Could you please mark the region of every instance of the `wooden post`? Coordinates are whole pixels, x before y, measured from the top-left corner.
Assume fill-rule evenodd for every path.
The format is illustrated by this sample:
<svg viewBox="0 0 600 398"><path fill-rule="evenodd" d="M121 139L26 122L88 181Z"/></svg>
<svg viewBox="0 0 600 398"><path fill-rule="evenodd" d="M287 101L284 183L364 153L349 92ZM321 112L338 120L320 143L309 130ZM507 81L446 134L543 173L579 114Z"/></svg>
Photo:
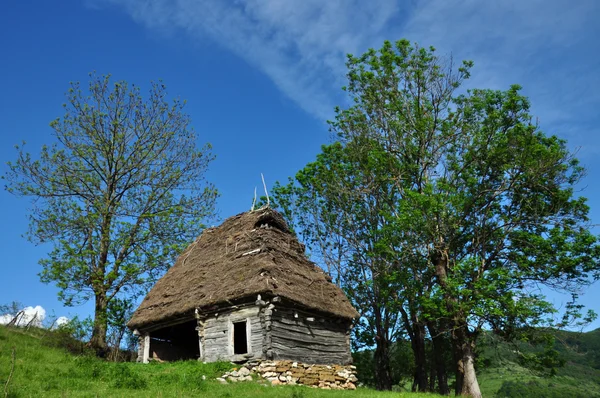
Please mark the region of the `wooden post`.
<svg viewBox="0 0 600 398"><path fill-rule="evenodd" d="M252 354L253 350L252 352L251 332L251 318L246 318L246 338L247 354Z"/></svg>
<svg viewBox="0 0 600 398"><path fill-rule="evenodd" d="M199 352L199 356L198 360L201 361L204 359L203 348L203 341L204 327L204 323L201 319L201 317L198 309L196 307L195 312L195 316L197 321L197 325L196 329L198 334Z"/></svg>
<svg viewBox="0 0 600 398"><path fill-rule="evenodd" d="M272 360L274 356L272 346L272 339L271 332L272 322L271 317L275 306L273 303L269 303L267 306L262 308L260 316L261 322L261 326L263 330L263 356L267 359Z"/></svg>
<svg viewBox="0 0 600 398"><path fill-rule="evenodd" d="M144 336L144 345L143 358L142 362L144 363L148 363L149 362L150 348L150 334L148 333L147 332Z"/></svg>

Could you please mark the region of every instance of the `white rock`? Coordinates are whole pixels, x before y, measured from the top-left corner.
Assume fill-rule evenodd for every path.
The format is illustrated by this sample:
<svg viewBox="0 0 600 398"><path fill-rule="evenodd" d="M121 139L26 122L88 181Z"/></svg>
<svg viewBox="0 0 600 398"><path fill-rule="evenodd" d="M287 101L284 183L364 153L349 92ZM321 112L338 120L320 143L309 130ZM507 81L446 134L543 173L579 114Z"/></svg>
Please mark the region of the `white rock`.
<svg viewBox="0 0 600 398"><path fill-rule="evenodd" d="M233 377L238 377L240 376L240 372L239 372L235 370L233 371L232 371L228 374Z"/></svg>
<svg viewBox="0 0 600 398"><path fill-rule="evenodd" d="M226 380L223 378L217 378L216 380L220 382L222 384L228 384Z"/></svg>
<svg viewBox="0 0 600 398"><path fill-rule="evenodd" d="M239 375L242 376L248 376L250 374L250 370L248 368L244 367L242 367L239 371Z"/></svg>
<svg viewBox="0 0 600 398"><path fill-rule="evenodd" d="M247 381L253 381L253 380L252 376L248 375L244 377L240 380Z"/></svg>

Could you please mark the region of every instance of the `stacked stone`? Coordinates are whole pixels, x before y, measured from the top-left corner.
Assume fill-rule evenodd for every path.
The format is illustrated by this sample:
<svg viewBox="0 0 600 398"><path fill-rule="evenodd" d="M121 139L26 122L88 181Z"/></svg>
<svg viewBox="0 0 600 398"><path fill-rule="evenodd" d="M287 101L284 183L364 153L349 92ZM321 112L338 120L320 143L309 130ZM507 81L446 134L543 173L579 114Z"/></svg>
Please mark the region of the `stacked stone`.
<svg viewBox="0 0 600 398"><path fill-rule="evenodd" d="M229 372L226 372L221 378L217 378L217 382L218 381L222 383L232 382L251 381L254 379L250 375L251 371L246 366L242 366L239 370L235 369Z"/></svg>
<svg viewBox="0 0 600 398"><path fill-rule="evenodd" d="M314 388L347 390L352 390L356 389L356 367L352 365L347 366L337 365L312 365L285 360L283 361L256 361L250 362L238 370L226 373L223 377L217 380L224 382L235 382L248 380L252 379L249 373L255 373L260 377L268 381L273 385L281 385L285 384L292 385L303 385L310 386Z"/></svg>

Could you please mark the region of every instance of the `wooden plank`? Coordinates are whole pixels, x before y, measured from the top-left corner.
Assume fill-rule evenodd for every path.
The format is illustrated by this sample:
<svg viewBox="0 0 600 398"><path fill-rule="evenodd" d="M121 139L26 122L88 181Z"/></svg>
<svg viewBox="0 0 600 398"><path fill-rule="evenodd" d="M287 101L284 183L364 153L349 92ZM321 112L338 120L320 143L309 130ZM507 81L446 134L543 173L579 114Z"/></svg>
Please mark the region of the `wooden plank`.
<svg viewBox="0 0 600 398"><path fill-rule="evenodd" d="M315 352L340 353L345 353L346 349L345 345L324 345L308 344L300 341L283 339L279 337L273 336L272 339L272 344L274 348L277 348L285 351L290 350L307 350Z"/></svg>
<svg viewBox="0 0 600 398"><path fill-rule="evenodd" d="M273 326L273 333L280 334L290 333L295 334L300 334L310 336L314 338L333 339L339 339L346 340L346 333L338 331L330 331L326 329L316 328L310 328L304 325L287 325L276 322Z"/></svg>
<svg viewBox="0 0 600 398"><path fill-rule="evenodd" d="M317 327L326 329L331 330L347 331L349 329L347 325L329 322L320 322L317 318L314 322L309 322L305 321L305 318L295 318L292 316L273 316L271 320L279 322L283 324L292 325L309 325L312 327Z"/></svg>
<svg viewBox="0 0 600 398"><path fill-rule="evenodd" d="M220 331L212 333L205 333L204 336L205 339L218 339L222 338L226 339L227 337L227 333L224 333Z"/></svg>
<svg viewBox="0 0 600 398"><path fill-rule="evenodd" d="M289 347L309 347L316 350L329 351L337 351L337 352L346 350L346 344L335 344L319 343L312 341L307 341L287 338L279 336L273 336L271 341L275 341L281 344L287 345Z"/></svg>

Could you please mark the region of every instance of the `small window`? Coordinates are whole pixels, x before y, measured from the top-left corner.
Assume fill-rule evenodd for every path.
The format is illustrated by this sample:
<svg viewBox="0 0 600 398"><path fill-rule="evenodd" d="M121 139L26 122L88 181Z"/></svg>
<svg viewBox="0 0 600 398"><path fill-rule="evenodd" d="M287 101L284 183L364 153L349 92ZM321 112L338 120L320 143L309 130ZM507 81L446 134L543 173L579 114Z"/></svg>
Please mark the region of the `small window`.
<svg viewBox="0 0 600 398"><path fill-rule="evenodd" d="M246 321L239 322L233 322L233 336L234 354L244 354L248 353L247 332Z"/></svg>

